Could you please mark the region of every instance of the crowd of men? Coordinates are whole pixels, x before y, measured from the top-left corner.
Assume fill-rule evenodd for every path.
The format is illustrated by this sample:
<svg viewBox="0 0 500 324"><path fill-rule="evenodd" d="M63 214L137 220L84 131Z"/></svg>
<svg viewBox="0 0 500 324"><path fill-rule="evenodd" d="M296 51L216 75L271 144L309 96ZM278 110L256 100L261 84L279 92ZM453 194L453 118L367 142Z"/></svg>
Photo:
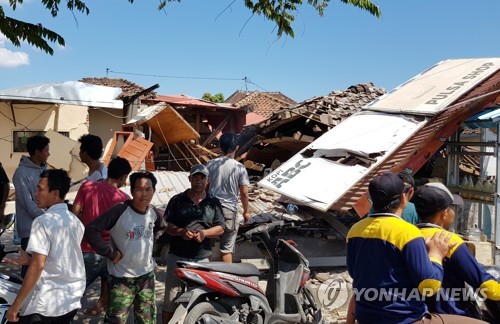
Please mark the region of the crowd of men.
<svg viewBox="0 0 500 324"><path fill-rule="evenodd" d="M23 285L7 313L8 322L33 323L70 323L81 306L80 300L91 283L101 277L101 295L95 306L84 311L85 315L96 316L105 311L105 323L125 323L133 305L135 323L156 323L155 261L153 257L153 244L165 231L171 236L166 285L162 322L167 324L175 308L174 299L181 285L174 275L177 260L206 261L212 252L211 239L226 235L222 238L223 256L234 253L234 241L238 225L236 210L239 193L244 207L244 219L248 222L248 177L243 166L233 158L237 149L235 133L226 133L221 136L220 143L224 156L211 170L200 164L193 166L189 173L190 189L171 198L163 214L151 204L158 181L151 172L132 172L130 164L126 159L118 157L112 160L106 168L100 161L103 149L102 140L93 134L80 137L80 160L89 167L88 177L80 187L70 211L64 199L71 186L71 180L65 169L47 169L47 160L50 154L50 140L42 135L31 136L27 141L28 156L23 156L13 178L16 191L16 230L21 240L18 257L3 260L22 267ZM2 219L9 188L9 181L0 163L0 212ZM131 197L119 189L126 184L129 178Z"/></svg>
<svg viewBox="0 0 500 324"><path fill-rule="evenodd" d="M206 262L212 255L211 239L220 238L222 261L232 262L238 228L237 205L240 197L245 223L250 219L248 207L248 176L244 167L233 158L237 148L236 134L226 133L220 137L222 156L209 162L206 166L199 164L193 166L189 173L190 188L171 198L163 214L151 204L157 185L156 177L150 172L132 172L130 162L117 156L106 168L100 161L103 147L100 137L87 135L80 137L80 158L89 168L88 179L81 185L70 211L64 200L72 182L63 169L47 169L47 160L50 154L50 140L41 134L28 138L27 145L29 156L23 156L13 178L16 191L16 229L21 241L18 257L4 260L22 267L23 284L15 300L7 312L8 322L35 323L70 323L81 306L80 300L91 283L101 277L101 295L95 306L84 311L86 315L94 316L105 312L105 323L125 323L132 306L136 323L156 323L155 261L152 255L154 242L166 232L171 237L161 321L168 324L176 307L175 298L183 286L174 273L177 261ZM407 174L394 174L389 172L374 177L368 187L373 210L350 229L347 239L347 267L353 282L355 293L349 304L347 323L481 323L469 301L448 292L470 286L492 301L500 301L500 284L477 262L459 236L448 231L455 218L455 208L464 202L440 183L429 183L415 190L413 178ZM0 216L3 216L9 181L0 163ZM391 293L390 298L374 298L363 292L374 288ZM131 197L119 189L126 184L129 179Z"/></svg>

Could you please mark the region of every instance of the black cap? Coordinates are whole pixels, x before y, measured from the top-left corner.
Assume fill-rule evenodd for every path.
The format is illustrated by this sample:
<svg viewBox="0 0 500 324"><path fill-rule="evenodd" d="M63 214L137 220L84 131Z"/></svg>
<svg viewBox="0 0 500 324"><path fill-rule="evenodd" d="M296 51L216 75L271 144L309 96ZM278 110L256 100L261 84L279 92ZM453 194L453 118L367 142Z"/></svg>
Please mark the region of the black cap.
<svg viewBox="0 0 500 324"><path fill-rule="evenodd" d="M423 216L431 215L437 212L445 209L451 205L463 205L463 200L460 196L452 194L445 185L441 183L435 182L437 183L428 183L417 189L411 201L414 203L417 213Z"/></svg>
<svg viewBox="0 0 500 324"><path fill-rule="evenodd" d="M190 176L192 176L195 174L200 173L208 177L209 175L209 170L204 165L200 164L197 164L193 166L190 171Z"/></svg>
<svg viewBox="0 0 500 324"><path fill-rule="evenodd" d="M374 210L378 211L382 209L398 198L403 194L404 189L404 185L403 181L399 177L399 176L391 172L389 172L376 176L370 181L369 186L369 191L370 197L372 201Z"/></svg>

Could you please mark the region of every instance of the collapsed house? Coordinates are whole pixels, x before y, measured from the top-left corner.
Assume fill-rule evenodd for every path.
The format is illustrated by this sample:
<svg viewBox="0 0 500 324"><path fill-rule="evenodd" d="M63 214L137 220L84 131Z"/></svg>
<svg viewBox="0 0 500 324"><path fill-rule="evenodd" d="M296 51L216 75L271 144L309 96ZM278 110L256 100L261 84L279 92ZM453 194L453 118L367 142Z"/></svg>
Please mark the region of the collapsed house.
<svg viewBox="0 0 500 324"><path fill-rule="evenodd" d="M385 89L376 87L371 83L361 83L350 87L344 91L336 90L325 96L311 98L292 107L275 112L270 118L256 125L250 125L244 128L239 140L240 146L238 154L246 154L247 165L251 168L252 164L262 164L269 168L274 161L284 162L325 133L353 114L361 110L361 108L386 93Z"/></svg>
<svg viewBox="0 0 500 324"><path fill-rule="evenodd" d="M369 181L373 176L386 171L400 172L404 170L414 174L444 147L451 152L445 181L456 193L468 190L459 186L462 180L459 170L458 157L468 155L462 147L475 145L473 143L459 143L462 124L472 117L488 108L497 106L500 99L500 58L482 59L460 59L443 61L411 79L387 94L372 102L307 146L259 182L261 186L294 200L298 203L322 211L355 211L361 216L367 213L370 208L366 193ZM499 228L495 236L496 246L500 245ZM496 147L494 142L476 145ZM499 201L495 195L494 204L497 211Z"/></svg>

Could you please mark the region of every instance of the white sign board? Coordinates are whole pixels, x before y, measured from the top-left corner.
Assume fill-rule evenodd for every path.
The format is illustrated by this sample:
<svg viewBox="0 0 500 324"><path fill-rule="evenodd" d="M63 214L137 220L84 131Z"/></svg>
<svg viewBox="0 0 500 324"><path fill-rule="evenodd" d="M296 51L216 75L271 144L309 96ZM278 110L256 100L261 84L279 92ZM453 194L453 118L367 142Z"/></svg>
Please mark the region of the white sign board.
<svg viewBox="0 0 500 324"><path fill-rule="evenodd" d="M259 182L261 186L297 200L304 204L323 211L327 210L347 191L367 173L388 156L426 122L418 121L401 115L366 112L360 112L348 118L334 128L323 135ZM348 165L332 161L326 158L337 155L346 150L356 152L362 155L382 152L369 167L358 165ZM313 157L305 157L301 153L309 149L314 149Z"/></svg>
<svg viewBox="0 0 500 324"><path fill-rule="evenodd" d="M443 61L411 79L365 107L363 109L385 112L391 112L430 115L434 115L447 107L478 84L500 69L500 58L482 58L478 59L456 59Z"/></svg>

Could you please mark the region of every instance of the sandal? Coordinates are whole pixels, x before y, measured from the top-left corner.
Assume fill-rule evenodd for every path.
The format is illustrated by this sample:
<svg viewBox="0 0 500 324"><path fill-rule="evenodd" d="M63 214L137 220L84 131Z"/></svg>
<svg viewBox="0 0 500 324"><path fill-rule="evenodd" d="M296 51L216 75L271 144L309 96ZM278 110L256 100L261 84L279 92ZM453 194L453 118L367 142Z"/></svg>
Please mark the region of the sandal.
<svg viewBox="0 0 500 324"><path fill-rule="evenodd" d="M106 308L101 305L97 304L92 308L86 309L82 312L85 316L94 317L98 316L104 312Z"/></svg>

